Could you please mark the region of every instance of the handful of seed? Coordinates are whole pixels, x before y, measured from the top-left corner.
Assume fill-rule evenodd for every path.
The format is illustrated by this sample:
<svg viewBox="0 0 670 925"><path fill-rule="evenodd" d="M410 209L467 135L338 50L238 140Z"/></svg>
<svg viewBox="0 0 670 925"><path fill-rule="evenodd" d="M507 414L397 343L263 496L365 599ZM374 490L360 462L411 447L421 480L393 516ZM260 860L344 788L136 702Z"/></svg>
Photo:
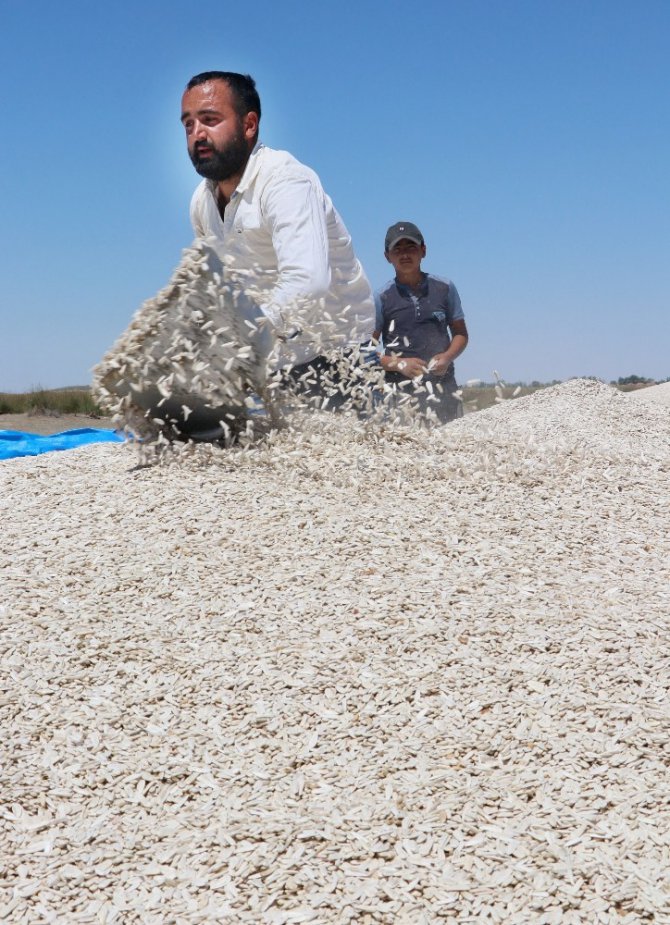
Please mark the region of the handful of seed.
<svg viewBox="0 0 670 925"><path fill-rule="evenodd" d="M158 438L203 440L226 439L248 428L250 420L267 388L268 358L275 344L272 332L257 304L238 286L233 287L226 278L226 267L206 239L195 241L185 252L168 285L139 308L129 326L93 371L93 395L102 408L114 415L116 422L147 442Z"/></svg>

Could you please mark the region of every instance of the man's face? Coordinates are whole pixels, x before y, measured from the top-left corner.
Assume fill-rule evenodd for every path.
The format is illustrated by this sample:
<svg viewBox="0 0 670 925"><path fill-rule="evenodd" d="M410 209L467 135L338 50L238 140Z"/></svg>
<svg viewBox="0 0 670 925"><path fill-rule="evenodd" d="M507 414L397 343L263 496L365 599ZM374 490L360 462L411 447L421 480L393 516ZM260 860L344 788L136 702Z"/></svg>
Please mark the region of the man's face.
<svg viewBox="0 0 670 925"><path fill-rule="evenodd" d="M395 243L393 247L385 253L386 258L393 266L397 275L401 277L415 275L420 269L421 262L426 253L425 245L420 245L409 239L403 238Z"/></svg>
<svg viewBox="0 0 670 925"><path fill-rule="evenodd" d="M248 159L257 130L258 118L256 113L248 113L241 118L234 108L232 94L228 84L221 80L213 80L196 86L184 93L182 100L182 112L181 121L185 128L189 155L197 172L203 177L218 182L230 179L242 173Z"/></svg>

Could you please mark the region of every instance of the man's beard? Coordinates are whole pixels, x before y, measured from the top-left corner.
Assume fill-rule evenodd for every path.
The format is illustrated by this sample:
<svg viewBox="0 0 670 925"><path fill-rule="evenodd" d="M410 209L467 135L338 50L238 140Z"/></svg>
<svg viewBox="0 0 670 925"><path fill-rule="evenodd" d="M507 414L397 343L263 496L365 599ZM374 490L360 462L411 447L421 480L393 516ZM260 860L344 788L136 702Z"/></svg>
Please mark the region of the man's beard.
<svg viewBox="0 0 670 925"><path fill-rule="evenodd" d="M224 149L219 149L207 143L201 142L196 143L193 150L189 155L196 170L202 177L217 182L223 181L242 173L249 156L249 148L242 134L235 135L227 144ZM206 150L209 156L201 159L198 152L202 149Z"/></svg>

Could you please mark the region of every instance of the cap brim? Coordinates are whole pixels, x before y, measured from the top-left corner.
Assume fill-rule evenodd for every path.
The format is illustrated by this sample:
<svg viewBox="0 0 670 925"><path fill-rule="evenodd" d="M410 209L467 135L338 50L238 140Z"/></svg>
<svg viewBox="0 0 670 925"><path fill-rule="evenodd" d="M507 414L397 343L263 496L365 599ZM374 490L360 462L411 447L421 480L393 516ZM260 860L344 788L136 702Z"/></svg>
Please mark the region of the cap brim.
<svg viewBox="0 0 670 925"><path fill-rule="evenodd" d="M423 246L423 241L414 236L410 234L401 234L390 241L386 246L386 250L389 251L401 240L407 240L411 241L419 246Z"/></svg>

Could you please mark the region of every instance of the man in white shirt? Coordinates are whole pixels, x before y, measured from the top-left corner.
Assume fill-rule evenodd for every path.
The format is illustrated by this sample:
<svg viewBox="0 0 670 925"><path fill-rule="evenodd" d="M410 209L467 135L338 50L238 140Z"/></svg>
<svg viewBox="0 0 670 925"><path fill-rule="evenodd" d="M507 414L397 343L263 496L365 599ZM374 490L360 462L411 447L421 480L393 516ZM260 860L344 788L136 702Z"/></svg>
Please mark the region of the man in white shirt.
<svg viewBox="0 0 670 925"><path fill-rule="evenodd" d="M190 215L196 236L208 238L226 265L229 281L257 303L280 343L275 363L295 389L320 397L330 393L330 407L339 406L344 398L325 383L332 375L331 364L324 354L336 347L344 351L370 340L374 329L375 312L373 296L367 278L353 251L351 237L315 173L286 152L270 149L257 140L262 106L252 78L247 75L216 71L199 74L190 80L183 95L181 121L185 128L189 154L197 172L204 178L193 195Z"/></svg>

